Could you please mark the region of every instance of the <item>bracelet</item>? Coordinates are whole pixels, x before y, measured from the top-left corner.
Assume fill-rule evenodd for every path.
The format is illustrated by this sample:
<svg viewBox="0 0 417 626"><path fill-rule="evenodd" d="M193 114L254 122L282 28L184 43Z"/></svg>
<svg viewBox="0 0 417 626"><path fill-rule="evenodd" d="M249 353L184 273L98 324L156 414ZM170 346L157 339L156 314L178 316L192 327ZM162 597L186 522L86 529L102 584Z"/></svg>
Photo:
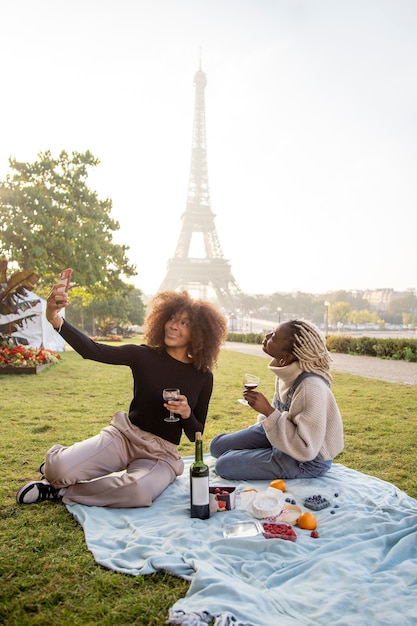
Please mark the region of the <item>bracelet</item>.
<svg viewBox="0 0 417 626"><path fill-rule="evenodd" d="M60 324L58 328L55 328L55 330L59 333L61 332L62 326L64 322L64 318L62 316L60 319Z"/></svg>

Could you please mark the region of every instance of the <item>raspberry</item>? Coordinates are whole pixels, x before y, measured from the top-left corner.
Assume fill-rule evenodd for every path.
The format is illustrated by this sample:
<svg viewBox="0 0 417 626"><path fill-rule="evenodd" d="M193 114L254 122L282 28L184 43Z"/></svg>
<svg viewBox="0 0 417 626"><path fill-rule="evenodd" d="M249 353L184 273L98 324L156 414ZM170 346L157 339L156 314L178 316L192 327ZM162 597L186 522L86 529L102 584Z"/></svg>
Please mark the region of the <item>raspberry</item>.
<svg viewBox="0 0 417 626"><path fill-rule="evenodd" d="M292 541L296 541L297 536L292 526L286 524L269 522L263 522L263 533L266 538L278 538Z"/></svg>
<svg viewBox="0 0 417 626"><path fill-rule="evenodd" d="M311 537L314 538L319 538L319 534L318 534L317 530L313 530L310 534Z"/></svg>

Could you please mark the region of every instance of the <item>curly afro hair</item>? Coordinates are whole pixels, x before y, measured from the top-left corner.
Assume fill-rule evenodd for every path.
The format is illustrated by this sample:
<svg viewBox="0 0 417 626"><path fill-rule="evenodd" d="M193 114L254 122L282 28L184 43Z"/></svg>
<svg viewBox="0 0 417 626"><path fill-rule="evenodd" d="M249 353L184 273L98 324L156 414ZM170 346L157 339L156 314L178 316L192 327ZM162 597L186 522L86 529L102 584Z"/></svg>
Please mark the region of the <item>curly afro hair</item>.
<svg viewBox="0 0 417 626"><path fill-rule="evenodd" d="M188 313L190 320L190 342L188 351L192 358L194 367L202 371L212 369L217 362L219 351L227 335L227 325L224 316L209 302L202 300L193 300L187 292L165 291L156 295L151 302L151 309L145 321L144 339L146 344L154 348L162 350L166 347L164 342L165 332L165 325L171 316L184 311Z"/></svg>

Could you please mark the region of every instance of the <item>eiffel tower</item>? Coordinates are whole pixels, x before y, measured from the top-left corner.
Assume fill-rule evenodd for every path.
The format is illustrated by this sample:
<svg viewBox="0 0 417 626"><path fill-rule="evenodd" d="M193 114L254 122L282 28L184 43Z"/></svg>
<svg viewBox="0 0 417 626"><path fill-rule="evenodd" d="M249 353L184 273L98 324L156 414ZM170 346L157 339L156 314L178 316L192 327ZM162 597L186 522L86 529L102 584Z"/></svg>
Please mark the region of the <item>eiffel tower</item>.
<svg viewBox="0 0 417 626"><path fill-rule="evenodd" d="M186 208L182 216L182 227L174 256L168 262L166 276L158 290L197 290L201 293L208 287L215 291L220 307L232 311L238 307L242 293L232 274L230 262L224 259L214 223L214 216L211 207L208 180L204 91L207 83L205 73L201 70L201 59L199 68L194 77L195 98L191 163ZM205 257L190 257L190 247L193 236L201 234L204 242Z"/></svg>

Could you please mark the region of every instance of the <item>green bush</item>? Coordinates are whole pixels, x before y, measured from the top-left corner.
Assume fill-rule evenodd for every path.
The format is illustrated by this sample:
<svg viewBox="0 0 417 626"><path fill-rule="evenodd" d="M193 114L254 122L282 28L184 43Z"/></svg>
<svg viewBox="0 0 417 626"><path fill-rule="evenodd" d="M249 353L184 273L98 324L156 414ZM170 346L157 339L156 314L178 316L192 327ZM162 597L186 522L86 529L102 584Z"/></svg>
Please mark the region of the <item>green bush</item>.
<svg viewBox="0 0 417 626"><path fill-rule="evenodd" d="M407 346L404 349L404 360L411 362L417 362L417 348L412 349L414 348Z"/></svg>
<svg viewBox="0 0 417 626"><path fill-rule="evenodd" d="M265 335L261 333L228 333L227 341L244 343L255 344L262 344Z"/></svg>
<svg viewBox="0 0 417 626"><path fill-rule="evenodd" d="M349 335L336 334L338 335L329 335L326 339L328 350L332 352L346 354L371 356L394 360L403 360L411 362L417 362L417 339L395 338L380 338L364 336L360 337L356 337ZM227 339L228 341L252 344L261 344L264 338L264 334L260 333L229 333Z"/></svg>
<svg viewBox="0 0 417 626"><path fill-rule="evenodd" d="M403 346L401 346L401 340L395 339L385 339L385 340L378 342L375 347L376 355L382 358L401 359L401 354L403 354Z"/></svg>
<svg viewBox="0 0 417 626"><path fill-rule="evenodd" d="M335 352L347 354L354 354L370 356L376 356L382 358L396 360L404 360L412 362L417 362L417 339L395 338L379 338L363 336L364 337L355 337L347 335L333 335L327 337L327 346L330 352Z"/></svg>
<svg viewBox="0 0 417 626"><path fill-rule="evenodd" d="M355 338L353 354L357 353L356 354L368 356L376 356L376 345L378 340L372 337L364 337L359 337Z"/></svg>
<svg viewBox="0 0 417 626"><path fill-rule="evenodd" d="M335 352L348 354L353 352L353 337L346 335L331 335L327 337L327 347L330 352Z"/></svg>

